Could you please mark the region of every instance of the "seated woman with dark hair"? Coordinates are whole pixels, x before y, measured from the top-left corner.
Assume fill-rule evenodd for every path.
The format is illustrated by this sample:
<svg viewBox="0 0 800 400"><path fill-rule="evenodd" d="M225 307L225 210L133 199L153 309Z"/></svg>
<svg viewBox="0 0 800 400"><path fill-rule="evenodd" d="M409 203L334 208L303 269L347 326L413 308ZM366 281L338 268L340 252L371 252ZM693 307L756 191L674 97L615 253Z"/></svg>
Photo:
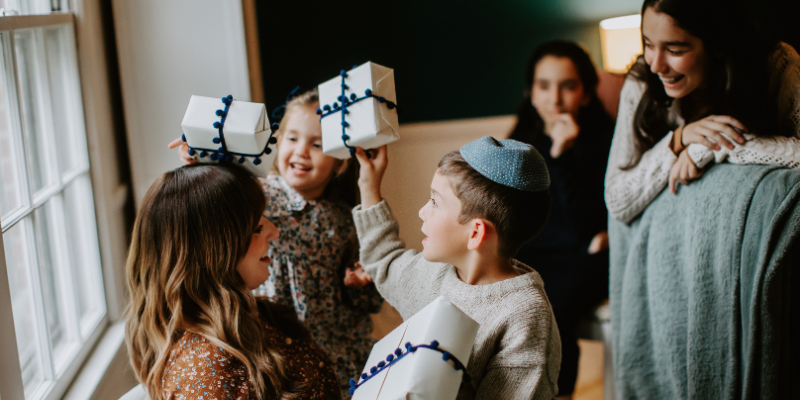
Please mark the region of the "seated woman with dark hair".
<svg viewBox="0 0 800 400"><path fill-rule="evenodd" d="M613 130L613 122L604 109L596 94L598 78L594 65L586 52L573 42L555 41L538 46L530 59L525 76L528 92L518 111L518 121L510 137L533 145L544 156L551 178L552 206L549 219L541 233L521 249L515 258L540 272L558 324L562 345L562 360L558 383L560 399L571 398L576 383L579 354L577 339L577 325L580 315L606 298L608 293L607 213L603 199L604 176Z"/></svg>
<svg viewBox="0 0 800 400"><path fill-rule="evenodd" d="M339 399L340 395L331 363L296 318L294 311L255 297L251 292L269 277L269 241L278 237L278 229L261 215L267 203L259 182L244 169L203 164L182 167L164 174L151 187L145 197L135 223L126 272L131 301L127 310L126 340L134 371L152 399Z"/></svg>

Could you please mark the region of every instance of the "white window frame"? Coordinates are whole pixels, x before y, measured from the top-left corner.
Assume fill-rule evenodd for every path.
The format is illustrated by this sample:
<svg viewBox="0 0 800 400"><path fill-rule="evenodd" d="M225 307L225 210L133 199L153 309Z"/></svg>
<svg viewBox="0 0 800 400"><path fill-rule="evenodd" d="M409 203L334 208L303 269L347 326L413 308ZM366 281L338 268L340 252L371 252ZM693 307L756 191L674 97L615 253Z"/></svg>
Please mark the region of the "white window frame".
<svg viewBox="0 0 800 400"><path fill-rule="evenodd" d="M112 322L118 319L121 311L119 300L122 296L121 285L120 260L124 260L124 240L120 245L120 231L125 228L110 229L110 225L119 222L121 218L109 218L109 212L120 212L129 196L127 186L114 181L110 176L114 171L103 173L97 165L113 164L113 151L109 160L108 156L97 155L95 151L89 151L89 161L95 168L84 165L75 173L57 180L57 184L47 190L49 194L62 190L77 178L88 174L92 182L95 211L101 253L106 304L105 310L81 330L87 335L83 344L69 350L71 361L62 366L54 365L61 373L61 377L41 386L33 397L48 400L62 398L89 353ZM0 387L0 399L24 399L24 389L13 316L4 246L0 234L0 318L6 322L0 329L0 374L3 378ZM0 31L10 32L7 36L13 37L13 31L17 30L67 24L73 27L73 42L77 44L80 34L75 34L76 16L71 13L54 13L43 15L0 17ZM107 77L89 78L93 82L85 83L87 72L82 65L83 60L89 58L89 68L97 67L98 55L88 54L85 48L75 54L76 64L83 74L80 87L76 86L85 105L94 105L103 98L103 92L96 88L107 84ZM86 139L91 147L99 144L108 149L108 140L99 139L103 116L95 114L90 118L86 114ZM41 195L30 199L23 208L8 216L1 226L9 227L29 214L42 203ZM84 2L73 0L73 7L83 12ZM19 113L12 112L10 116L20 128ZM16 82L7 82L8 89L16 93ZM6 67L16 68L16 60L6 60ZM43 373L46 380L53 379L53 371ZM27 190L27 179L23 179L23 190ZM50 365L44 365L45 372L50 369ZM79 19L86 17L85 13L78 15ZM93 28L99 27L95 18ZM17 54L12 47L9 54ZM74 76L79 76L78 71L72 71ZM23 196L30 196L29 191L25 191ZM38 279L34 279L34 286L39 284ZM84 93L88 87L90 94Z"/></svg>

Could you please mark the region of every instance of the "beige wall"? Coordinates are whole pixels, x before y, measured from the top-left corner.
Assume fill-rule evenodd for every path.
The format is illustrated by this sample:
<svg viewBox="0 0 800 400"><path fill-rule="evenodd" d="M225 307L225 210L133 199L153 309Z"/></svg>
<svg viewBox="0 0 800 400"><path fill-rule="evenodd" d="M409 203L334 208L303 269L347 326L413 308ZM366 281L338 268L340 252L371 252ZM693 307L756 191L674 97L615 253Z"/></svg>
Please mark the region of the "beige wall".
<svg viewBox="0 0 800 400"><path fill-rule="evenodd" d="M388 146L389 165L382 186L382 193L392 209L400 224L402 238L408 247L421 250L421 241L424 237L420 231L421 223L417 212L429 199L431 180L441 157L450 151L459 149L463 144L487 135L500 139L506 139L516 120L515 115L483 118L401 125L401 139Z"/></svg>

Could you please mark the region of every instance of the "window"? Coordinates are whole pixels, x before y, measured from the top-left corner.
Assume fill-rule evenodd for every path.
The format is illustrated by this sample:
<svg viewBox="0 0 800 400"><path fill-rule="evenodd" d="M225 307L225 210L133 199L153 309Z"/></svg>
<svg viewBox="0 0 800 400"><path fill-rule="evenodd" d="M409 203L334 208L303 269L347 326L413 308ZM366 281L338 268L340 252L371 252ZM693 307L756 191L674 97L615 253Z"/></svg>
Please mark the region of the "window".
<svg viewBox="0 0 800 400"><path fill-rule="evenodd" d="M106 313L98 240L75 44L72 14L56 13L45 15L0 17L0 222L5 260L0 259L0 274L7 274L8 284L0 284L0 300L10 297L19 366L5 369L18 375L3 377L22 382L26 399L59 398L104 324ZM0 6L25 12L68 8L70 2L62 0L43 1L0 1ZM15 342L0 336L0 346Z"/></svg>

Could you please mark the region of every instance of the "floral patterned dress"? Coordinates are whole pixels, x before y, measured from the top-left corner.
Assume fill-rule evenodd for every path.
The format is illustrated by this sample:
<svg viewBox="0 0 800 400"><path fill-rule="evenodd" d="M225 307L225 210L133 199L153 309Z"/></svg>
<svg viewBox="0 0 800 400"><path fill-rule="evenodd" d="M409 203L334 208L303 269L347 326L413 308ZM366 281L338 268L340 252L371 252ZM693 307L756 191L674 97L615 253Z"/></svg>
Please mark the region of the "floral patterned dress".
<svg viewBox="0 0 800 400"><path fill-rule="evenodd" d="M257 398L251 391L246 369L243 363L221 348L213 344L207 338L186 330L172 346L161 385L163 398L169 400L249 400ZM308 383L300 398L310 400L332 400L341 398L339 387L325 354L309 339L291 339L267 324L267 339L289 363L287 373L291 378Z"/></svg>
<svg viewBox="0 0 800 400"><path fill-rule="evenodd" d="M373 283L361 289L350 289L343 285L345 269L358 261L358 242L349 207L324 200L307 200L288 185L282 177L271 175L262 181L267 200L267 207L264 216L279 228L280 237L271 243L269 255L273 259L268 281L257 290L257 294L269 296L273 302L294 307L298 317L310 331L314 340L333 361L343 397L348 398L349 379L357 377L361 373L374 343L371 337L372 323L369 314L378 312L383 302Z"/></svg>

